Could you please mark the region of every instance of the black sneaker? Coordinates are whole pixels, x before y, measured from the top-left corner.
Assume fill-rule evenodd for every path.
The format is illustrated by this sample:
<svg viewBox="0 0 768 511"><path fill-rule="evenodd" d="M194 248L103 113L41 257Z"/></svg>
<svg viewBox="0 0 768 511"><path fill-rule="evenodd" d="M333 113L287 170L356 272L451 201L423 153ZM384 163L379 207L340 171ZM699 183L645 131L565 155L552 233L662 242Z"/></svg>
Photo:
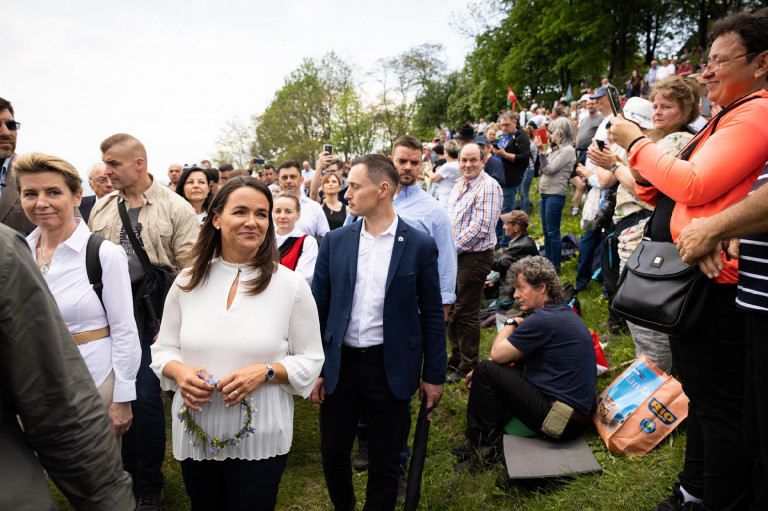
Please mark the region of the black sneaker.
<svg viewBox="0 0 768 511"><path fill-rule="evenodd" d="M463 460L471 456L474 451L475 453L475 447L467 440L462 444L458 446L452 447L450 450L451 454Z"/></svg>
<svg viewBox="0 0 768 511"><path fill-rule="evenodd" d="M446 384L453 384L463 382L466 376L465 372L457 369L453 372L447 375L445 381Z"/></svg>
<svg viewBox="0 0 768 511"><path fill-rule="evenodd" d="M702 505L695 502L685 502L679 483L674 483L673 487L671 488L672 494L656 506L652 511L696 511L705 509Z"/></svg>
<svg viewBox="0 0 768 511"><path fill-rule="evenodd" d="M142 493L138 495L138 503L136 511L162 511L161 501L162 499L162 492L159 490L155 491L151 491Z"/></svg>
<svg viewBox="0 0 768 511"><path fill-rule="evenodd" d="M496 449L491 446L484 446L475 448L472 452L464 461L454 466L455 473L468 473L472 474L491 469L495 465L499 463L501 459Z"/></svg>
<svg viewBox="0 0 768 511"><path fill-rule="evenodd" d="M368 452L368 447L367 443L358 442L358 449L354 456L352 461L352 465L355 470L359 472L366 471L368 468L369 463Z"/></svg>

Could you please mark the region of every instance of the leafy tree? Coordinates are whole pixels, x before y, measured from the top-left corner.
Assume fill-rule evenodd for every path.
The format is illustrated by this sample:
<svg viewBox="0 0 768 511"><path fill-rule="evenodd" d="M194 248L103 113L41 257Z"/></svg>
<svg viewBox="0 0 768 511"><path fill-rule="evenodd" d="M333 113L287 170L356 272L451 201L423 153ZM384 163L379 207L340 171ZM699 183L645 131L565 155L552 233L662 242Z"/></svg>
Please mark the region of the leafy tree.
<svg viewBox="0 0 768 511"><path fill-rule="evenodd" d="M332 111L331 126L331 142L334 146L335 153L348 157L363 155L372 152L375 138L373 115L363 106L357 93L352 86L348 86L339 95Z"/></svg>
<svg viewBox="0 0 768 511"><path fill-rule="evenodd" d="M216 141L217 149L216 155L214 159L217 165L226 162L230 162L237 168L245 168L250 158L252 145L254 140L254 130L253 121L247 122L236 116L225 122Z"/></svg>
<svg viewBox="0 0 768 511"><path fill-rule="evenodd" d="M331 123L334 106L342 92L351 86L351 68L332 52L323 57L319 64L312 59L305 59L300 66L286 77L283 87L275 93L274 99L261 115L256 118L256 139L253 145L253 153L274 161L289 159L314 161L321 150L324 143L331 139Z"/></svg>

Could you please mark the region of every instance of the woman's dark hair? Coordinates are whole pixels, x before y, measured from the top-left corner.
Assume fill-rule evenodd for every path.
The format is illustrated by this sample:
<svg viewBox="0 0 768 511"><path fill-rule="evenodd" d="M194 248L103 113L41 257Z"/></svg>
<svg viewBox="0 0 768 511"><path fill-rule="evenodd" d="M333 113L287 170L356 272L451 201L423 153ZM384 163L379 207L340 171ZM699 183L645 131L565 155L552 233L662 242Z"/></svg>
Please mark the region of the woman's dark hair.
<svg viewBox="0 0 768 511"><path fill-rule="evenodd" d="M729 33L733 33L739 36L741 42L746 48L749 55L746 60L750 62L761 52L768 50L768 8L764 8L754 11L746 11L735 13L719 20L714 23L711 28L708 35L710 45L719 37Z"/></svg>
<svg viewBox="0 0 768 511"><path fill-rule="evenodd" d="M257 295L266 289L278 267L278 253L274 225L272 217L273 203L272 194L268 187L257 179L252 177L236 177L230 179L221 187L211 203L209 212L201 228L195 244L185 259L190 265L190 279L187 285L180 287L182 291L189 292L206 281L209 275L211 262L214 258L221 256L221 231L213 227L213 217L221 215L231 194L237 189L248 186L252 188L266 197L269 205L268 222L268 228L263 241L252 261L247 265L251 268L259 271L254 279L241 283L245 286L247 295Z"/></svg>
<svg viewBox="0 0 768 511"><path fill-rule="evenodd" d="M206 212L213 198L213 193L210 189L211 175L209 169L199 166L188 166L190 167L185 167L180 177L176 187L176 193L186 200L188 200L184 193L184 186L191 173L196 172L202 172L206 176L206 180L209 187L209 192L203 203L202 210Z"/></svg>

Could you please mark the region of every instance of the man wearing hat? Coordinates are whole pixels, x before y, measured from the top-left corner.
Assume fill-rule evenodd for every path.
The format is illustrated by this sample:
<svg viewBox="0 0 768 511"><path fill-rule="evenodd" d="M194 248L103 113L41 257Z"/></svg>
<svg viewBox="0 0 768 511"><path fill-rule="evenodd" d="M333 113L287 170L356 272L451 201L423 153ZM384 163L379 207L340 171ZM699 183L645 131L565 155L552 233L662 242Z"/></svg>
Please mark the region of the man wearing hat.
<svg viewBox="0 0 768 511"><path fill-rule="evenodd" d="M515 210L509 213L501 215L505 235L511 239L508 246L500 256L494 258L492 271L486 282L486 288L498 287L498 301L509 303L513 302L514 289L507 281L507 272L512 264L526 256L535 256L539 254L537 245L527 232L529 224L529 216L521 210Z"/></svg>
<svg viewBox="0 0 768 511"><path fill-rule="evenodd" d="M586 231L580 241L576 282L576 290L581 291L589 285L593 273L594 261L602 261L601 236L601 231L597 229L592 231ZM595 103L602 120L596 130L593 139L606 142L607 136L607 125L612 112L609 99L607 95L607 86L603 83L590 98ZM595 172L595 164L587 157L585 167L592 173L590 177L585 179L592 188L601 188Z"/></svg>
<svg viewBox="0 0 768 511"><path fill-rule="evenodd" d="M493 149L494 154L501 157L505 172L504 179L502 213L509 213L514 209L517 192L530 158L530 140L527 134L522 130L518 129L519 118L517 112L507 112L502 117L500 125L504 136L499 140L498 147ZM498 239L497 248L505 247L509 242L509 238L503 234L503 223L498 221L496 231Z"/></svg>

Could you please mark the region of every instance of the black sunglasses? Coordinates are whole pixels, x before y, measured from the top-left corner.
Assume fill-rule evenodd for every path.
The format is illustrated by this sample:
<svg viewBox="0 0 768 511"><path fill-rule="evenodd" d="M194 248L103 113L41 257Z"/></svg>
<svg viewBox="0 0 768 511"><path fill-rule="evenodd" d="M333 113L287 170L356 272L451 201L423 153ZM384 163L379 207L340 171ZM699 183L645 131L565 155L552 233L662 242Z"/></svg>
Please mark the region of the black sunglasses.
<svg viewBox="0 0 768 511"><path fill-rule="evenodd" d="M21 126L21 123L14 121L5 121L1 123L4 124L8 130L13 131L19 130Z"/></svg>

